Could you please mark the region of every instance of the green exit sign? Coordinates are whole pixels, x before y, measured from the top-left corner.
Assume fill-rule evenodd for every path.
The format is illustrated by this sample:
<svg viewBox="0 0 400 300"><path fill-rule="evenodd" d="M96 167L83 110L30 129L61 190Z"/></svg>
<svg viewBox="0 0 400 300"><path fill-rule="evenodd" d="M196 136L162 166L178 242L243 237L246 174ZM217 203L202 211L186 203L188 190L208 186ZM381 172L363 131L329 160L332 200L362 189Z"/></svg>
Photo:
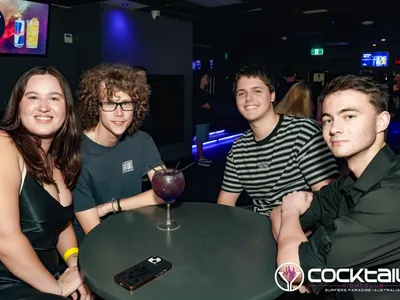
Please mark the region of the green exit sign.
<svg viewBox="0 0 400 300"><path fill-rule="evenodd" d="M323 55L324 53L324 49L322 48L312 48L311 51L311 55L315 56L318 55Z"/></svg>

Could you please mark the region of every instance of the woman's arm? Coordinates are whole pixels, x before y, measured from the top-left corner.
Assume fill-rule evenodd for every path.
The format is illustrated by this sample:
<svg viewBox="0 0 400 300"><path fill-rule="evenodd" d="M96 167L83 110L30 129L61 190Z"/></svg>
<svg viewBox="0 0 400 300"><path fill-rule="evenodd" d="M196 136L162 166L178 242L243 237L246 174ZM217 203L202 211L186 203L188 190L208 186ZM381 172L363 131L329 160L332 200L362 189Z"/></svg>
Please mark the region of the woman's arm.
<svg viewBox="0 0 400 300"><path fill-rule="evenodd" d="M66 262L69 267L76 267L77 265L78 254L76 250L78 249L78 245L76 235L71 221L65 229L61 232L59 236L57 245L57 249L60 255L65 259L64 255L68 256ZM72 204L72 194L70 190L66 187L61 171L56 168L53 171L53 173L59 183L60 193L60 197L62 197L62 202L64 206L68 206Z"/></svg>
<svg viewBox="0 0 400 300"><path fill-rule="evenodd" d="M78 248L78 246L76 236L73 227L72 222L60 233L59 238L57 245L57 249L60 255L63 257L64 255L69 249L74 248ZM78 253L74 253L70 255L69 255L66 262L69 268L70 267L77 267Z"/></svg>
<svg viewBox="0 0 400 300"><path fill-rule="evenodd" d="M44 292L56 294L60 294L60 287L58 283L41 262L29 241L21 230L20 223L19 200L19 189L21 182L22 174L20 164L20 159L16 148L10 138L2 134L0 137L0 149L2 149L0 157L0 256L0 260L11 273L33 287Z"/></svg>

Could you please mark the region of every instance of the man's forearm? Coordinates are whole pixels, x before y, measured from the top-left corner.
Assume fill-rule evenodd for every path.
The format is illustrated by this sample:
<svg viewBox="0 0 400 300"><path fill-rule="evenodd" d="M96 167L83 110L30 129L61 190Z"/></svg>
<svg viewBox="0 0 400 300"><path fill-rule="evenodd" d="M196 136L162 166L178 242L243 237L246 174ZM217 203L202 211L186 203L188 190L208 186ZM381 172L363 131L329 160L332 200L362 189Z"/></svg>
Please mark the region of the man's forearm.
<svg viewBox="0 0 400 300"><path fill-rule="evenodd" d="M134 209L146 206L164 204L166 203L163 200L156 196L156 195L153 190L149 190L147 191L142 193L138 195L127 198L121 199L120 202L121 207L123 211L131 210Z"/></svg>
<svg viewBox="0 0 400 300"><path fill-rule="evenodd" d="M275 208L274 208L271 213L270 215L271 227L272 233L276 241L278 241L278 238L281 225L281 207L279 206Z"/></svg>
<svg viewBox="0 0 400 300"><path fill-rule="evenodd" d="M278 237L278 250L277 261L278 265L289 262L297 263L299 266L300 262L298 251L299 246L302 242L306 242L307 240L306 236L302 229L299 218L299 216L296 212L288 211L284 211L281 215L281 222L280 229Z"/></svg>
<svg viewBox="0 0 400 300"><path fill-rule="evenodd" d="M241 193L232 193L221 190L218 197L217 202L217 204L229 206L236 206L237 199L239 198L240 194Z"/></svg>
<svg viewBox="0 0 400 300"><path fill-rule="evenodd" d="M224 199L219 198L218 197L217 204L231 206L236 206L236 202L234 202L229 199Z"/></svg>

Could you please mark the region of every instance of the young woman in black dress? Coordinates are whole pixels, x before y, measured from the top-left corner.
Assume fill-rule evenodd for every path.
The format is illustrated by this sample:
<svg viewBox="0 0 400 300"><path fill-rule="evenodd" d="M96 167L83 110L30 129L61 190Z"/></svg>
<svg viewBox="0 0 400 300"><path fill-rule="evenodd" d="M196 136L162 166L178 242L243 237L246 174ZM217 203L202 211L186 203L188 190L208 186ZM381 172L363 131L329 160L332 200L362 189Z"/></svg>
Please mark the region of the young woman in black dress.
<svg viewBox="0 0 400 300"><path fill-rule="evenodd" d="M73 110L73 98L67 82L61 74L53 68L38 67L26 72L15 85L0 126L0 292L0 299L18 299L25 300L48 299L65 299L70 296L77 300L79 292L81 300L93 299L93 295L85 288L77 267L78 248L74 231L71 224L73 214L71 189L74 185L80 166L79 139L80 135L78 121ZM68 267L65 271L60 269L59 255L64 258Z"/></svg>

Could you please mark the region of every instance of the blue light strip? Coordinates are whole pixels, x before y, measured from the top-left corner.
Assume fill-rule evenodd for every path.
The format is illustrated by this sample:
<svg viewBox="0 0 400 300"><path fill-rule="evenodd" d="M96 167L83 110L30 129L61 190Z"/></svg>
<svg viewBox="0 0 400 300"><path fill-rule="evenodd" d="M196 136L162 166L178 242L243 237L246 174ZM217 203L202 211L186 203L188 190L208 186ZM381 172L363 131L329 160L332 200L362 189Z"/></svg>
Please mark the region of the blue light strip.
<svg viewBox="0 0 400 300"><path fill-rule="evenodd" d="M225 133L225 130L218 130L220 131L210 132L209 135L214 135L218 134Z"/></svg>
<svg viewBox="0 0 400 300"><path fill-rule="evenodd" d="M219 131L211 132L209 133L209 137L212 137L218 135L223 134L227 131L225 130L217 130ZM196 141L196 136L194 136L193 139L193 141Z"/></svg>
<svg viewBox="0 0 400 300"><path fill-rule="evenodd" d="M217 144L226 142L231 141L242 135L242 133L238 134L236 134L234 135L228 136L213 140L203 143L203 147L206 148L208 147L206 146L213 144ZM192 149L197 149L196 145L192 145Z"/></svg>
<svg viewBox="0 0 400 300"><path fill-rule="evenodd" d="M238 134L237 134L221 138L218 139L218 141L222 141L230 139L233 139L238 137L242 135L242 133Z"/></svg>

